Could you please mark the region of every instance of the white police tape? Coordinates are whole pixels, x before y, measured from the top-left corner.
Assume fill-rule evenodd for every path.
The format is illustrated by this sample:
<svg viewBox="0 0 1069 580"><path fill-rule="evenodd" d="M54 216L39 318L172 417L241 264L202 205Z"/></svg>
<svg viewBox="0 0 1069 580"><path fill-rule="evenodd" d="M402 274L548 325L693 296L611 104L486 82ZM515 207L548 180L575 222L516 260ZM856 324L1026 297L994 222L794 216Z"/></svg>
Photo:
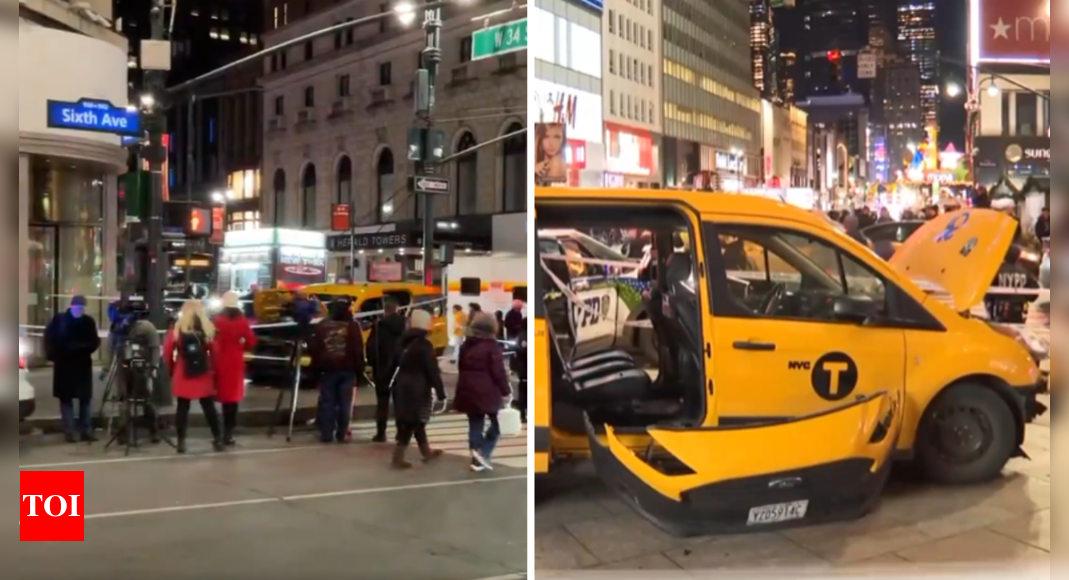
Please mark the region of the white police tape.
<svg viewBox="0 0 1069 580"><path fill-rule="evenodd" d="M34 338L42 338L47 327L38 325L19 325L20 336ZM407 306L398 307L398 311L402 313L449 301L445 297L428 300L423 300ZM280 322L275 323L252 325L254 331L259 330L296 327L299 323L293 322ZM383 309L373 311L361 312L353 316L354 322L384 315L387 311ZM111 334L107 331L100 331L98 334L100 338L108 338ZM313 325L323 321L323 318L317 318L311 321ZM182 303L194 301L199 301L192 299L183 300ZM167 330L157 330L161 334L165 334ZM344 295L338 298L345 299ZM103 300L102 296L97 298Z"/></svg>

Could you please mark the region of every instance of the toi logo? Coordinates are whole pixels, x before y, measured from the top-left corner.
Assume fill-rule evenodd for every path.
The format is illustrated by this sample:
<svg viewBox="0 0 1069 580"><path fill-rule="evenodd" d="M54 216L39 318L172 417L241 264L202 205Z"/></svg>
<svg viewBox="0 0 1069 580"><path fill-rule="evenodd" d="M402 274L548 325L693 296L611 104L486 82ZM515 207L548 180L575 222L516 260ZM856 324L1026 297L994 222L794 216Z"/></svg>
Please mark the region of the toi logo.
<svg viewBox="0 0 1069 580"><path fill-rule="evenodd" d="M20 475L20 541L71 542L84 542L84 472L30 472L22 471Z"/></svg>

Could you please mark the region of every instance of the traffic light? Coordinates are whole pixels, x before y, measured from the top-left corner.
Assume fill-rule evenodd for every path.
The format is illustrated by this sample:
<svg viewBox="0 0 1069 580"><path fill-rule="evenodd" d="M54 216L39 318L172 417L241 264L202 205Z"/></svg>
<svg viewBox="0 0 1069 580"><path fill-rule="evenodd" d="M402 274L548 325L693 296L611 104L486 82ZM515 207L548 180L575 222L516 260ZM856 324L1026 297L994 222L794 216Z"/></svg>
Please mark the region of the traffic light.
<svg viewBox="0 0 1069 580"><path fill-rule="evenodd" d="M186 233L187 237L203 238L210 237L212 233L213 225L212 214L210 209L202 208L190 208L186 227Z"/></svg>

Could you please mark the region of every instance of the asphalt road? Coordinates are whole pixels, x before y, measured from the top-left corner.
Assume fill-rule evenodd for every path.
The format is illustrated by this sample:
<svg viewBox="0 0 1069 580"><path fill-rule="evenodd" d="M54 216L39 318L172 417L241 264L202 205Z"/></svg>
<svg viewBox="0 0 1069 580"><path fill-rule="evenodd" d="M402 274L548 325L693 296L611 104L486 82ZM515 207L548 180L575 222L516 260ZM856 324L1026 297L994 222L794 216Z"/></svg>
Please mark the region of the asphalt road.
<svg viewBox="0 0 1069 580"><path fill-rule="evenodd" d="M988 568L1002 564L1019 571L1024 564L1050 565L1050 417L1029 428L1026 449L1032 460L1013 460L1001 481L982 486L962 488L940 488L892 482L877 512L859 521L780 533L680 540L664 535L617 499L600 481L587 463L569 466L549 478L549 487L540 486L536 509L535 567L539 578L563 578L577 570L617 570L682 571L790 568L793 572L847 567L855 569L905 571L918 566L930 572L935 565L962 565Z"/></svg>
<svg viewBox="0 0 1069 580"><path fill-rule="evenodd" d="M101 445L36 445L20 449L20 470L85 471L86 481L86 542L64 544L18 543L11 531L3 540L22 580L55 578L73 574L87 580L99 577L183 578L272 577L354 577L376 579L416 578L432 580L466 580L525 577L527 562L527 523L526 436L504 441L496 469L490 474L471 474L465 448L466 426L462 418L446 416L432 422L431 439L448 454L437 463L401 473L388 468L392 446L367 444L319 445L310 438L289 445L253 432L243 435L236 450L221 454L210 453L206 437L191 443L191 455L180 457L164 445L139 448L127 459L119 449L104 451ZM370 434L370 425L360 424L355 438L363 442Z"/></svg>

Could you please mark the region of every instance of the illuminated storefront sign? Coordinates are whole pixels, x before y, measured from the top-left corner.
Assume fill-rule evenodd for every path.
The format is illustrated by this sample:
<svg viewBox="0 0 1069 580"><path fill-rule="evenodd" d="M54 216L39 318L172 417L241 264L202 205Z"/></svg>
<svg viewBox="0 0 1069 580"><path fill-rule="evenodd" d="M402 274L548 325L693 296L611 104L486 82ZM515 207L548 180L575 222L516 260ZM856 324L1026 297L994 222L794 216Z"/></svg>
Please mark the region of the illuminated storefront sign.
<svg viewBox="0 0 1069 580"><path fill-rule="evenodd" d="M532 84L532 98L539 113L538 123L563 123L567 126L567 138L592 143L601 143L603 138L602 133L603 127L602 96L536 79Z"/></svg>
<svg viewBox="0 0 1069 580"><path fill-rule="evenodd" d="M612 123L605 123L606 172L637 176L652 176L655 172L655 166L654 141L651 133L626 127Z"/></svg>
<svg viewBox="0 0 1069 580"><path fill-rule="evenodd" d="M1005 63L1050 64L1051 25L1049 0L971 0L970 34L972 51L971 60L974 64L1000 62Z"/></svg>

